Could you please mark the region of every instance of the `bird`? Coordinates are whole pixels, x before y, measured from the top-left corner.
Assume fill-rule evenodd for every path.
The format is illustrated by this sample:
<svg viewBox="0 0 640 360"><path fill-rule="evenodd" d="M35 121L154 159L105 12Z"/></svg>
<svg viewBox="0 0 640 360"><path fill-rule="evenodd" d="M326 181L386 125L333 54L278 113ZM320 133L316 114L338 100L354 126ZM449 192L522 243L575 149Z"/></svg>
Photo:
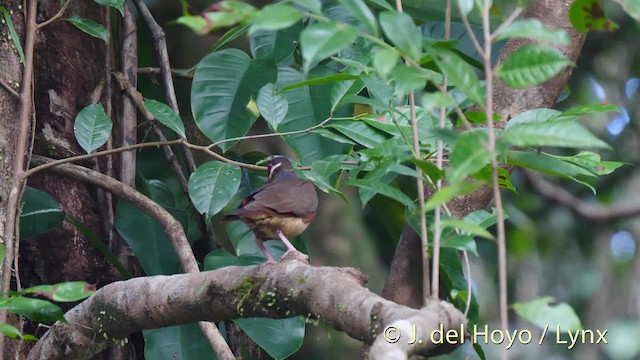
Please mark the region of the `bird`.
<svg viewBox="0 0 640 360"><path fill-rule="evenodd" d="M255 236L257 245L266 258L265 263L276 263L263 244L265 240L281 240L286 245L287 250L283 257L292 252L299 252L288 240L302 234L316 215L318 204L318 197L314 186L312 182L299 178L294 170L290 160L285 157L279 156L272 159L268 164L268 176L266 184L254 191L242 200L239 206L223 218L223 222L239 220L246 224L251 229Z"/></svg>

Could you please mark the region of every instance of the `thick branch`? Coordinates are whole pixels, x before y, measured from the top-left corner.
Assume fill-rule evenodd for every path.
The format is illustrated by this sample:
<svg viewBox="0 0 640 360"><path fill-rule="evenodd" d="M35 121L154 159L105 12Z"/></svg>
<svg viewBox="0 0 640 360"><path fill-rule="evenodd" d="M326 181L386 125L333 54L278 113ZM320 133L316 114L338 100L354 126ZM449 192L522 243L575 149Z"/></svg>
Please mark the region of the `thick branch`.
<svg viewBox="0 0 640 360"><path fill-rule="evenodd" d="M316 267L288 258L279 264L244 267L228 267L203 273L137 278L107 285L85 301L64 315L70 324L56 324L47 332L30 352L28 359L64 359L89 358L98 353L111 342L118 343L135 331L200 321L219 321L243 317L259 317L282 318L299 315L328 324L352 337L373 345L372 359L389 359L389 354L400 352L403 359L412 354L434 354L446 350L430 342L429 334L443 325L444 329L460 329L466 322L464 316L450 304L443 302L434 302L420 311L388 301L364 288L365 276L356 270L348 268ZM383 336L378 336L389 324L401 328L401 339L395 343L386 342ZM402 326L415 324L423 343L408 344L412 333Z"/></svg>

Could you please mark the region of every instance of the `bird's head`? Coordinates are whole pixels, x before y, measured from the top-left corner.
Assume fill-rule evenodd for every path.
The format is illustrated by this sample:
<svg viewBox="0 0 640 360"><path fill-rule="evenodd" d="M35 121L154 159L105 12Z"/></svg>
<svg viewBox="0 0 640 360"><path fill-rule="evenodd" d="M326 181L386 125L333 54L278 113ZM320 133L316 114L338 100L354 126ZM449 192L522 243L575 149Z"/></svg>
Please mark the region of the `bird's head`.
<svg viewBox="0 0 640 360"><path fill-rule="evenodd" d="M268 182L279 179L290 177L297 177L297 175L293 169L291 162L287 158L283 157L277 157L270 161L267 167L268 169Z"/></svg>

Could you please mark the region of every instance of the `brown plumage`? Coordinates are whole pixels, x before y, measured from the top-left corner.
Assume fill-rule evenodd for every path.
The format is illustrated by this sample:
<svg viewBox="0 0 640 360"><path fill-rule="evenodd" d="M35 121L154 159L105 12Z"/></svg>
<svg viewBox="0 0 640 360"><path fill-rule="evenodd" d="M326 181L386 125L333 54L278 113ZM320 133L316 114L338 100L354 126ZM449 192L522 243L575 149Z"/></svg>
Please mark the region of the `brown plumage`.
<svg viewBox="0 0 640 360"><path fill-rule="evenodd" d="M266 184L243 199L239 207L227 215L222 221L241 220L252 230L256 237L256 243L266 257L268 262L275 262L263 245L263 241L273 239L279 239L283 241L288 249L287 253L296 250L288 239L300 235L307 227L310 222L315 218L318 204L318 200L315 188L311 182L299 178L295 172L289 160L283 157L277 157L268 164L269 176Z"/></svg>

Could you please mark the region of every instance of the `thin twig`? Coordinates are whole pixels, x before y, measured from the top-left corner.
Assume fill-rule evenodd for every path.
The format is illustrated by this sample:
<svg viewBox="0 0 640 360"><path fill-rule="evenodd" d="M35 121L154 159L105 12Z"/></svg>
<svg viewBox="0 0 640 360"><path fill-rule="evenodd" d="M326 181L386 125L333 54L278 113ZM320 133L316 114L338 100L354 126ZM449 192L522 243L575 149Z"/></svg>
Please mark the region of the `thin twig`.
<svg viewBox="0 0 640 360"><path fill-rule="evenodd" d="M440 244L442 232L441 223L441 207L439 204L434 211L434 221L433 230L434 236L433 243L432 276L431 284L432 290L432 299L439 299L439 276L440 254ZM451 0L448 0L445 13L445 30L444 39L447 40L450 38L451 19ZM444 147L442 139L439 138L437 142L437 153L436 166L441 170L443 169ZM446 106L440 107L439 119L439 127L444 130L446 123ZM441 190L443 182L442 179L438 179L436 183L436 189ZM446 74L443 77L443 88L447 89L448 78Z"/></svg>
<svg viewBox="0 0 640 360"><path fill-rule="evenodd" d="M491 58L492 47L490 23L490 16L491 0L483 0L482 16L484 40L484 49L483 60L485 73L486 91L486 104L485 113L488 129L488 140L487 149L490 153L491 158L492 178L493 192L496 206L497 228L498 261L499 275L499 310L502 330L507 332L508 328L507 273L507 262L504 213L499 182L499 166L496 154L496 140L493 117L493 72ZM504 360L508 359L507 349L504 345L500 347L501 351L500 358Z"/></svg>
<svg viewBox="0 0 640 360"><path fill-rule="evenodd" d="M238 137L221 140L207 146L208 149L218 146L223 143L244 140L263 138L273 137L280 136L286 136L309 132L315 129L319 128L323 126L328 122L334 118L329 117L320 123L308 128L304 129L286 132L280 133L278 132L253 135L249 135Z"/></svg>
<svg viewBox="0 0 640 360"><path fill-rule="evenodd" d="M7 90L10 94L19 99L20 98L20 94L10 87L11 86L4 81L5 80L0 79L0 85Z"/></svg>
<svg viewBox="0 0 640 360"><path fill-rule="evenodd" d="M463 12L459 1L458 4L458 9L463 22L465 28L471 40L474 47L478 53L479 57L484 57L485 53L476 36L472 29L467 17Z"/></svg>
<svg viewBox="0 0 640 360"><path fill-rule="evenodd" d="M496 30L491 34L491 41L494 41L497 36L505 29L515 21L515 20L524 10L524 8L520 7L516 8L504 22L500 24Z"/></svg>
<svg viewBox="0 0 640 360"><path fill-rule="evenodd" d="M162 70L160 68L154 67L142 67L137 70L138 74L155 75L160 75ZM171 69L171 74L174 76L192 80L194 76L192 73L188 73L183 71L180 71L175 69Z"/></svg>
<svg viewBox="0 0 640 360"><path fill-rule="evenodd" d="M5 248L2 269L2 284L0 284L0 293L7 293L10 288L15 251L15 243L19 240L15 235L19 206L26 182L22 176L25 169L25 162L30 151L27 147L32 117L33 101L33 65L35 41L37 26L36 21L38 0L32 0L29 4L26 23L25 62L20 100L19 130L17 137L11 189L7 201L4 241ZM5 354L5 334L0 332L0 354ZM7 323L7 311L3 309L0 313L0 324Z"/></svg>
<svg viewBox="0 0 640 360"><path fill-rule="evenodd" d="M39 24L37 24L37 29L39 30L50 24L63 16L66 10L72 1L73 0L67 0L65 3L55 15L49 19Z"/></svg>

